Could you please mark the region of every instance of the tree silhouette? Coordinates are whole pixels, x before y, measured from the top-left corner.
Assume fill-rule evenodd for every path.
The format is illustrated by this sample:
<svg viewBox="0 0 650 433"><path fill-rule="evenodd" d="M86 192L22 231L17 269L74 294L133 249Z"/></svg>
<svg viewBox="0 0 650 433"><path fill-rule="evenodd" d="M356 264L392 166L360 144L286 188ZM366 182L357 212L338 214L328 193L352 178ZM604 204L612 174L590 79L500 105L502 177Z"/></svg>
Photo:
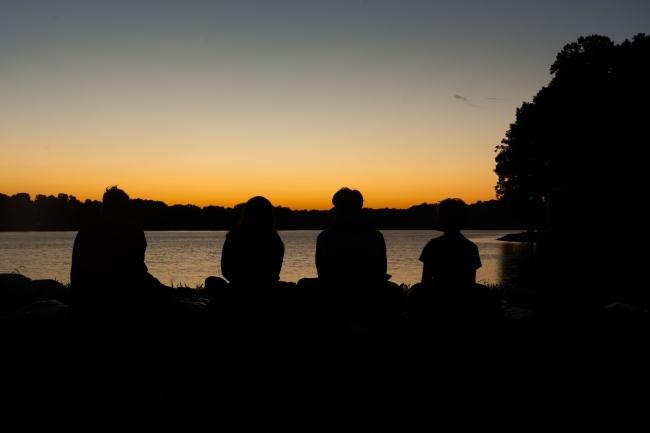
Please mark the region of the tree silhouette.
<svg viewBox="0 0 650 433"><path fill-rule="evenodd" d="M642 33L618 45L605 36L580 37L576 42L566 45L558 55L550 70L554 76L548 86L541 89L530 103L525 103L517 109L515 121L496 150L497 197L502 201L513 202L520 208L534 207L549 190L560 187L573 189L590 207L591 215L582 212L580 228L590 234L587 244L576 247L575 254L582 255L593 252L589 270L584 273L597 275L601 287L618 293L609 300L625 299L624 287L647 287L645 271L647 264L645 248L648 242L645 204L648 164L645 149L650 142L647 126L650 113L650 37Z"/></svg>
<svg viewBox="0 0 650 433"><path fill-rule="evenodd" d="M599 200L613 189L627 187L634 182L630 177L640 174L634 158L626 150L647 142L646 124L650 114L648 107L649 85L650 37L639 34L617 46L608 37L596 35L578 38L577 42L566 45L558 55L550 70L554 76L548 86L541 89L531 102L525 102L517 110L515 123L511 124L497 151L495 172L498 176L496 191L498 198L521 203L539 202L544 194L554 188L562 187L574 189L587 199ZM613 176L614 171L625 169L627 181Z"/></svg>

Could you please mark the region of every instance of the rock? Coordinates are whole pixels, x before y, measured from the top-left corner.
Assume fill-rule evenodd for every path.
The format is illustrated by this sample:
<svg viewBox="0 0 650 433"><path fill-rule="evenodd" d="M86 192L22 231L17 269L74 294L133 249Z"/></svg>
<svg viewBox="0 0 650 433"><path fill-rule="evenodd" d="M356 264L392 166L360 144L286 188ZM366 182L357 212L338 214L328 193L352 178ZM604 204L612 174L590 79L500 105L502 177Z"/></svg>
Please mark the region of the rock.
<svg viewBox="0 0 650 433"><path fill-rule="evenodd" d="M501 301L503 314L507 317L518 320L549 320L549 318L532 310L515 306L512 305L505 301Z"/></svg>
<svg viewBox="0 0 650 433"><path fill-rule="evenodd" d="M32 302L48 300L67 300L69 296L69 289L61 283L55 280L49 279L45 279L41 280L32 280L26 289L29 297Z"/></svg>
<svg viewBox="0 0 650 433"><path fill-rule="evenodd" d="M619 330L625 330L645 325L648 323L648 318L647 309L630 304L617 302L604 307L605 316L610 327Z"/></svg>
<svg viewBox="0 0 650 433"><path fill-rule="evenodd" d="M31 283L30 279L20 274L14 273L9 274L0 274L0 311L7 311L19 308L30 303L30 297L28 288Z"/></svg>
<svg viewBox="0 0 650 433"><path fill-rule="evenodd" d="M68 310L68 306L61 302L54 300L45 300L43 301L38 301L25 306L16 311L16 314L30 314L54 317L59 317L67 315Z"/></svg>
<svg viewBox="0 0 650 433"><path fill-rule="evenodd" d="M57 281L49 279L39 280L32 280L20 274L0 274L0 311L7 311L14 310L35 302L49 300L66 301L69 295L69 291L64 285Z"/></svg>

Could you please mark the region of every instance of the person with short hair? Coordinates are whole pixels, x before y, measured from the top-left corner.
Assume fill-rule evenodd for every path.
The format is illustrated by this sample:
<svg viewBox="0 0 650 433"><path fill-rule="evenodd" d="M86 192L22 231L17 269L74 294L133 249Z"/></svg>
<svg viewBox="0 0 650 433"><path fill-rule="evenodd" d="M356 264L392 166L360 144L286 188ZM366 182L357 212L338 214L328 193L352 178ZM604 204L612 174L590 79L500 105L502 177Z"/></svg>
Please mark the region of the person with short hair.
<svg viewBox="0 0 650 433"><path fill-rule="evenodd" d="M144 303L149 304L172 298L169 289L149 273L145 261L145 254L147 243L144 230L126 219L131 205L129 196L116 186L107 188L103 196L103 206L99 220L78 232L74 242L70 277L71 283L71 306L77 308L100 306L103 302L121 295L127 302L139 305Z"/></svg>
<svg viewBox="0 0 650 433"><path fill-rule="evenodd" d="M501 309L498 297L486 287L476 283L476 271L482 266L477 246L461 233L461 229L467 222L469 215L469 208L463 200L456 198L448 198L440 202L437 207L438 219L438 230L443 232L442 236L430 240L425 246L420 256L423 266L421 282L413 286L408 297L411 309L432 317L427 319L450 318L458 308L462 308L467 319L472 320L499 313ZM457 308L450 308L452 304L457 304Z"/></svg>
<svg viewBox="0 0 650 433"><path fill-rule="evenodd" d="M330 283L359 283L384 282L388 280L387 267L386 247L383 235L361 216L363 204L363 197L359 191L343 187L335 193L332 199L334 210L335 221L333 225L318 235L316 247L316 266L319 278Z"/></svg>
<svg viewBox="0 0 650 433"><path fill-rule="evenodd" d="M386 247L383 234L362 217L363 197L359 191L343 187L335 193L332 199L335 221L330 227L319 234L317 238L315 261L318 275L317 279L303 279L299 281L297 289L304 299L308 311L307 316L312 316L326 323L342 325L356 324L373 328L386 326L399 318L404 306L405 296L404 291L394 283L388 281Z"/></svg>
<svg viewBox="0 0 650 433"><path fill-rule="evenodd" d="M438 217L438 230L444 232L443 236L432 239L425 245L419 259L423 264L423 270L421 283L426 286L449 289L467 287L476 283L476 270L482 266L478 249L475 244L467 239L460 231L467 221L469 216L468 207L463 200L456 198L449 198L440 202L437 207Z"/></svg>

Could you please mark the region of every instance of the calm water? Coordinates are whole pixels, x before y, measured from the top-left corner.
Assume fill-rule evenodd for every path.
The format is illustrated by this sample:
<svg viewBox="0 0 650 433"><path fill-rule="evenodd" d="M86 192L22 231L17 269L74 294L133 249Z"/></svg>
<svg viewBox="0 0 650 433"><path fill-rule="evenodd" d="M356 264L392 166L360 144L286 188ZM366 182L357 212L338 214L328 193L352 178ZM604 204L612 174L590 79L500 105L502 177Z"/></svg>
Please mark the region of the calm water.
<svg viewBox="0 0 650 433"><path fill-rule="evenodd" d="M193 287L210 275L220 275L219 263L226 231L184 232L171 232L146 232L148 243L146 262L150 272L164 283L176 285L183 282ZM0 273L8 273L16 270L33 279L53 278L65 283L69 281L72 248L76 232L0 232ZM526 285L521 276L526 273L529 262L525 244L497 241L496 239L512 231L489 231L469 230L462 233L477 245L483 266L477 272L477 281ZM420 281L422 266L418 259L424 246L430 239L442 235L437 231L383 231L387 247L388 263L388 273L392 275L391 282L412 284ZM281 277L285 281L296 281L303 277L316 277L316 270L314 262L316 239L319 231L281 231L280 235L284 241L286 249Z"/></svg>

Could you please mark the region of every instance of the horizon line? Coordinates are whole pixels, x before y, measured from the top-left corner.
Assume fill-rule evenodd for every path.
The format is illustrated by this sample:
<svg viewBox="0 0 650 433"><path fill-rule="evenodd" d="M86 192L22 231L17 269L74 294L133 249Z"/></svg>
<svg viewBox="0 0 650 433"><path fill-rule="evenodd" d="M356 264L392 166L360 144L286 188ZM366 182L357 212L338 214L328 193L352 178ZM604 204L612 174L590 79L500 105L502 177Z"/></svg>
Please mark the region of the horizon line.
<svg viewBox="0 0 650 433"><path fill-rule="evenodd" d="M221 207L227 209L234 209L238 206L243 206L246 202L238 203L232 206L227 206L215 204L209 204L204 206L200 206L190 203L180 203L168 204L166 201L135 197L129 200L138 200L163 203L165 205L169 207L176 206L194 206L201 209L212 207ZM431 205L437 205L441 200L433 203L424 202L412 205L408 207L401 208L391 207L381 207L375 208L363 207L363 209L378 210L382 210L386 209L393 210L407 210L416 206ZM35 194L32 198L32 195L26 192L20 192L10 195L0 192L0 196L3 195L10 198L19 194L27 194L32 202L36 202L36 197L41 196L58 198L59 197L52 194L48 195L44 194ZM279 205L273 205L274 208L281 208L288 209L292 211L329 211L333 209L333 204L331 208L323 209L319 209L295 208ZM84 203L88 201L101 203L101 200L87 198L82 201L72 194L58 193L74 198L81 203ZM467 203L468 206L491 201L499 201L495 197L494 199L484 200L478 200L472 203Z"/></svg>

